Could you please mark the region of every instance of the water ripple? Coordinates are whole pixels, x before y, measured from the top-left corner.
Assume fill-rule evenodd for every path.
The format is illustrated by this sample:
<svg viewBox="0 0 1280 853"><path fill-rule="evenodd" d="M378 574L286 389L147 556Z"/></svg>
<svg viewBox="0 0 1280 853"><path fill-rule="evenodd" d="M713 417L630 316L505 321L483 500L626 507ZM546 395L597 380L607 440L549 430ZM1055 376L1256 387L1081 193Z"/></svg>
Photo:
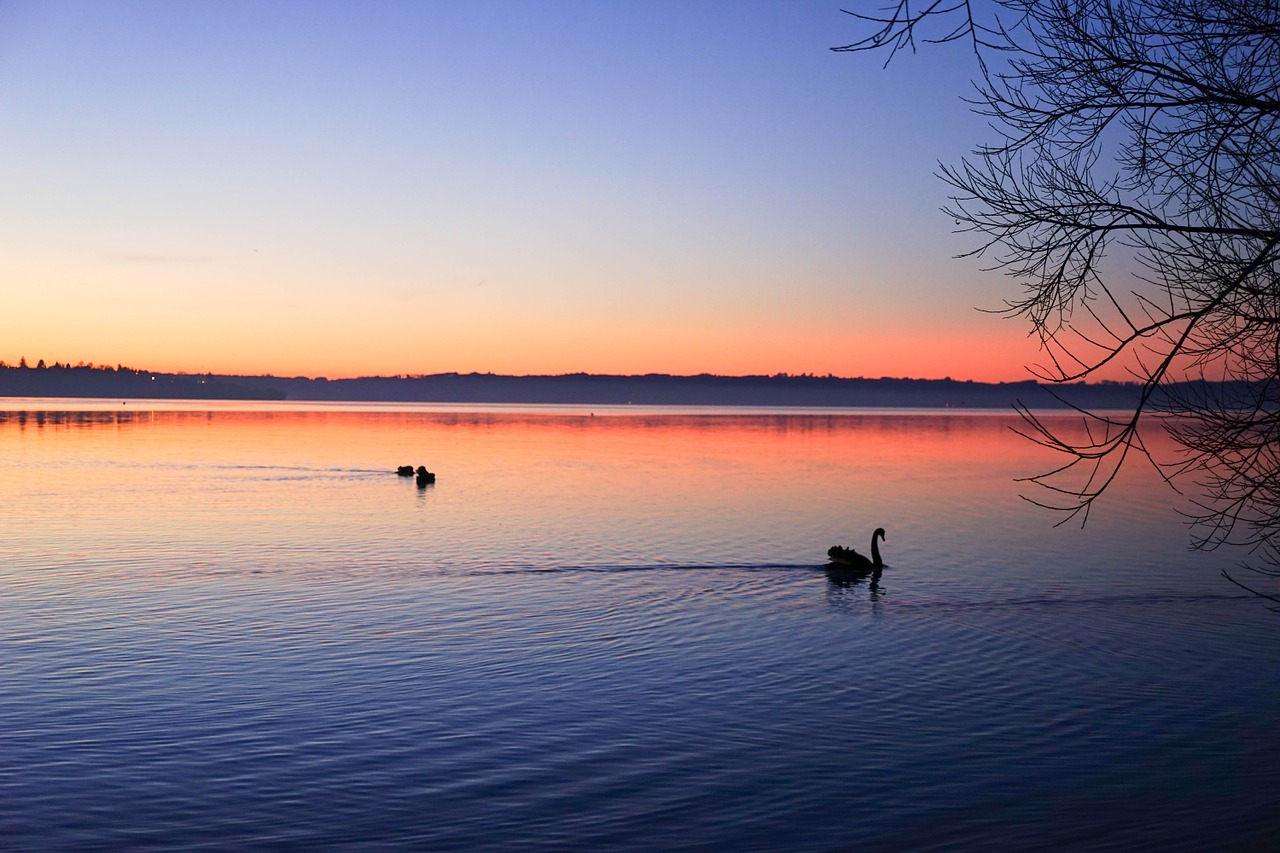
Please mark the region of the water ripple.
<svg viewBox="0 0 1280 853"><path fill-rule="evenodd" d="M1272 615L1181 550L1178 522L1164 523L1147 491L1086 532L1055 529L1001 502L1013 464L984 421L890 419L700 423L593 426L494 416L450 421L400 413L343 418L245 415L94 421L64 431L0 418L0 490L7 512L0 558L0 845L15 849L253 848L647 850L1264 849L1278 821L1280 638ZM829 577L820 561L829 543L849 540L850 521L865 528L890 518L889 566L878 579ZM447 473L427 492L385 470L390 463L421 459Z"/></svg>

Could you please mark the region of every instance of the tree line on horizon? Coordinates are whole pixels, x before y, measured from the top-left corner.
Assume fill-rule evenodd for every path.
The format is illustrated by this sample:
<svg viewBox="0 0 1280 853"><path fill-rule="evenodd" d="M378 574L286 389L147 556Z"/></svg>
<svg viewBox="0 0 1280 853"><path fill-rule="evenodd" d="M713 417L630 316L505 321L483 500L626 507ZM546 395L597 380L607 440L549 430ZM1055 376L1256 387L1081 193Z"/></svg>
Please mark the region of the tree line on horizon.
<svg viewBox="0 0 1280 853"><path fill-rule="evenodd" d="M1060 409L1085 405L1114 410L1132 407L1142 387L1135 383L1105 382L1071 385L1052 394L1032 379L1003 384L952 379L858 378L796 374L743 376L646 374L642 375L607 375L580 373L536 376L514 376L488 373L375 376L344 379L151 372L121 366L61 365L32 367L22 364L0 366L0 397L82 397L105 398L401 402L414 403L771 406L882 408ZM1240 387L1214 390L1245 400L1251 389Z"/></svg>
<svg viewBox="0 0 1280 853"><path fill-rule="evenodd" d="M26 358L22 356L16 365L10 365L0 358L0 368L27 369L36 369L40 370L51 369L102 370L116 372L129 372L135 374L149 373L151 372L128 367L118 363L114 368L108 365L96 365L92 362L86 362L82 360L75 364L59 362L55 361L53 365L46 365L44 359L39 359L37 364L33 366L29 365Z"/></svg>
<svg viewBox="0 0 1280 853"><path fill-rule="evenodd" d="M793 374L783 371L770 374L720 374L705 372L694 374L647 373L639 374L609 374L580 371L557 374L501 374L488 371L392 374L388 375L366 375L333 380L323 376L301 376L283 377L272 373L252 374L223 374L210 372L156 371L130 367L120 364L114 366L82 361L73 364L56 361L50 366L41 358L36 365L30 365L24 355L16 365L0 359L0 369L45 370L84 370L163 377L174 376L193 376L198 377L284 379L303 382L343 382L435 379L443 377L490 377L504 379L593 379L597 378L699 380L746 380L862 382L886 382L951 383L988 386L1031 385L1037 383L1035 379L989 382L955 378L948 376L937 379L902 376L856 377L839 376L833 373L820 374L807 372ZM1095 384L1105 386L1137 386L1135 382L1100 379Z"/></svg>

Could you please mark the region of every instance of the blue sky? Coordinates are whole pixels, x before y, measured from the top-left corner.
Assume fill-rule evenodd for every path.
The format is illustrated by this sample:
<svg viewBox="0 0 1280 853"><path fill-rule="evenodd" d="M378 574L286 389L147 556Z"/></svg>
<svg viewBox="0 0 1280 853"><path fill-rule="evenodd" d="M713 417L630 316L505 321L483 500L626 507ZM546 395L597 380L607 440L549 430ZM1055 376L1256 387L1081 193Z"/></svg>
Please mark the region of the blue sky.
<svg viewBox="0 0 1280 853"><path fill-rule="evenodd" d="M973 310L998 305L1013 283L952 256L970 246L941 212L947 189L933 174L938 161L954 162L987 133L961 101L973 69L963 46L932 47L882 70L883 56L832 54L862 31L834 2L616 3L58 2L0 3L0 278L10 310L0 321L0 358L116 362L161 369L343 376L448 371L802 373L1019 379L1035 354L1023 327Z"/></svg>

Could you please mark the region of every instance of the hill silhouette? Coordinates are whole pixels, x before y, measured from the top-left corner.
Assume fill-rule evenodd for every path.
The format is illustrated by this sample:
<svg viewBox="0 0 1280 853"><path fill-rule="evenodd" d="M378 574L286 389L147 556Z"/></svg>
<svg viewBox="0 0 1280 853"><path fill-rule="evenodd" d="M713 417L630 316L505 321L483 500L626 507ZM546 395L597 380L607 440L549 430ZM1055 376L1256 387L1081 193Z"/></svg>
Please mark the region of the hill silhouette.
<svg viewBox="0 0 1280 853"><path fill-rule="evenodd" d="M0 365L0 397L77 397L133 399L185 399L309 401L422 402L489 404L542 404L949 408L1007 408L1017 401L1033 408L1059 408L1065 405L1037 382L985 383L950 379L856 378L804 375L743 376L646 374L642 375L601 375L581 373L558 375L513 376L484 373L373 377L330 380L323 378L166 373L119 367L56 364L48 368L41 363L35 367ZM1054 392L1073 404L1096 408L1130 408L1136 400L1138 385L1129 383L1080 384L1054 387Z"/></svg>

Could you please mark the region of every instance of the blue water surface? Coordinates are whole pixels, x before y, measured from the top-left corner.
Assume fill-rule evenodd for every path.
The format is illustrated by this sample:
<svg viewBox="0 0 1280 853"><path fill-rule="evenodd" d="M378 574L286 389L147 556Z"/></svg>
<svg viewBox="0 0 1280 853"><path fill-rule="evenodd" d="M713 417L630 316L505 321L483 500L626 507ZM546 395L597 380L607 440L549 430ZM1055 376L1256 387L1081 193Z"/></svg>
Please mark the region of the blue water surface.
<svg viewBox="0 0 1280 853"><path fill-rule="evenodd" d="M1186 551L1186 531L1157 482L1134 477L1086 528L1057 527L1018 497L1011 475L1033 461L1001 417L918 415L604 415L574 412L490 413L156 411L149 418L0 416L0 472L7 514L0 557L0 837L10 849L303 848L474 850L592 850L1269 849L1280 825L1280 617L1219 575L1228 559ZM879 524L889 529L881 576L849 576L824 567L827 544L858 544ZM427 491L388 472L429 456L441 479Z"/></svg>

